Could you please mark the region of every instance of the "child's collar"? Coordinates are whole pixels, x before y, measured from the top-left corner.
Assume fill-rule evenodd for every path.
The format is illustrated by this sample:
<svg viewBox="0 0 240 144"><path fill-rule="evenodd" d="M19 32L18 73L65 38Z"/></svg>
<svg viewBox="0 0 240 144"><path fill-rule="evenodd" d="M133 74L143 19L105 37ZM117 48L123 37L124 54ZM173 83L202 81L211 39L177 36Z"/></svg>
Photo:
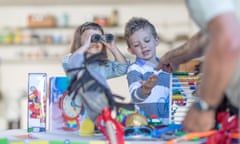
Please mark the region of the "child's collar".
<svg viewBox="0 0 240 144"><path fill-rule="evenodd" d="M152 63L148 61L141 58L139 58L137 57L135 61L135 64L142 66L146 64L147 63ZM156 59L159 63L160 62L160 58L156 57Z"/></svg>

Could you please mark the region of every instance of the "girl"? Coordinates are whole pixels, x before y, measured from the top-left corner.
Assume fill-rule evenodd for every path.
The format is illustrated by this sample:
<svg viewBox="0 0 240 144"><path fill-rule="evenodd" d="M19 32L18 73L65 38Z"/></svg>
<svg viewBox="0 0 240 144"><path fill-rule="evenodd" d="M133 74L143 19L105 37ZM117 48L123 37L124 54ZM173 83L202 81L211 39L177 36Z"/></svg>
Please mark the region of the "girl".
<svg viewBox="0 0 240 144"><path fill-rule="evenodd" d="M71 52L68 54L66 56L63 60L62 65L67 75L71 74L66 72L70 69L75 68L76 68L81 66L85 60L84 54L86 54L86 58L87 58L95 54L102 53L103 55L101 62L95 64L95 71L99 73L106 79L108 79L116 77L123 75L127 72L127 69L129 64L123 55L116 46L114 41L110 42L102 40L103 41L92 42L92 36L97 34L101 36L102 37L104 37L104 32L102 27L96 23L90 22L86 22L77 28L74 34L73 40L71 46ZM115 59L115 61L111 61L107 59L107 49L111 52Z"/></svg>

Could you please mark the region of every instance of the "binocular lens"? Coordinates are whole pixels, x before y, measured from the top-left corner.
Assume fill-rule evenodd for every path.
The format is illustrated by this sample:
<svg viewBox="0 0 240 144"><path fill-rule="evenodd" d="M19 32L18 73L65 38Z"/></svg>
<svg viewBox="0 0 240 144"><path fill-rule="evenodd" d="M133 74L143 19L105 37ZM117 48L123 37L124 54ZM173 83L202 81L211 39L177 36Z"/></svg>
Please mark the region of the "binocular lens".
<svg viewBox="0 0 240 144"><path fill-rule="evenodd" d="M105 34L105 41L108 42L112 42L114 38L115 37L111 34Z"/></svg>
<svg viewBox="0 0 240 144"><path fill-rule="evenodd" d="M95 42L96 43L101 41L101 35L97 34L93 34L91 37L91 42Z"/></svg>
<svg viewBox="0 0 240 144"><path fill-rule="evenodd" d="M93 42L97 43L102 41L111 42L114 40L114 36L111 34L106 34L102 36L98 34L93 34L91 37L91 42Z"/></svg>

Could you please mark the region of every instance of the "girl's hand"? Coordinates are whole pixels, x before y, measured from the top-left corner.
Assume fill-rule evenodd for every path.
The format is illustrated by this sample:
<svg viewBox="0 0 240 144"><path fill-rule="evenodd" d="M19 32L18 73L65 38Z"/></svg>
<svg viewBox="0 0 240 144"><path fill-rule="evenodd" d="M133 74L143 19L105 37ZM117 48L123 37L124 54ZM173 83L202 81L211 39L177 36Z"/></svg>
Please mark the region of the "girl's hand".
<svg viewBox="0 0 240 144"><path fill-rule="evenodd" d="M113 52L117 49L115 41L114 40L111 42L102 41L103 45L104 44L106 48Z"/></svg>
<svg viewBox="0 0 240 144"><path fill-rule="evenodd" d="M111 52L115 59L115 61L122 63L128 64L127 63L127 61L124 56L118 48L115 43L115 42L114 38L112 42L102 41L103 45Z"/></svg>
<svg viewBox="0 0 240 144"><path fill-rule="evenodd" d="M91 39L92 33L87 33L82 36L82 41L81 39L82 46L76 51L79 53L85 53L90 47L91 43Z"/></svg>
<svg viewBox="0 0 240 144"><path fill-rule="evenodd" d="M83 37L82 42L82 47L86 47L89 48L91 43L91 38L93 34L92 33L88 33Z"/></svg>

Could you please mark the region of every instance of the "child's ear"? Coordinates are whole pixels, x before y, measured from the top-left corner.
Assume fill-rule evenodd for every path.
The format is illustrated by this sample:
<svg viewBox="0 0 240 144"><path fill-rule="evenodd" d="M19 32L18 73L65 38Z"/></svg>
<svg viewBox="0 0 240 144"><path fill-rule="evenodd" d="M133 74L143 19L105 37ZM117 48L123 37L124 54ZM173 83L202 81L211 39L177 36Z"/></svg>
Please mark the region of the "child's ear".
<svg viewBox="0 0 240 144"><path fill-rule="evenodd" d="M128 47L128 51L130 54L134 54L131 48Z"/></svg>
<svg viewBox="0 0 240 144"><path fill-rule="evenodd" d="M159 45L160 43L160 37L158 35L156 38L156 45Z"/></svg>

